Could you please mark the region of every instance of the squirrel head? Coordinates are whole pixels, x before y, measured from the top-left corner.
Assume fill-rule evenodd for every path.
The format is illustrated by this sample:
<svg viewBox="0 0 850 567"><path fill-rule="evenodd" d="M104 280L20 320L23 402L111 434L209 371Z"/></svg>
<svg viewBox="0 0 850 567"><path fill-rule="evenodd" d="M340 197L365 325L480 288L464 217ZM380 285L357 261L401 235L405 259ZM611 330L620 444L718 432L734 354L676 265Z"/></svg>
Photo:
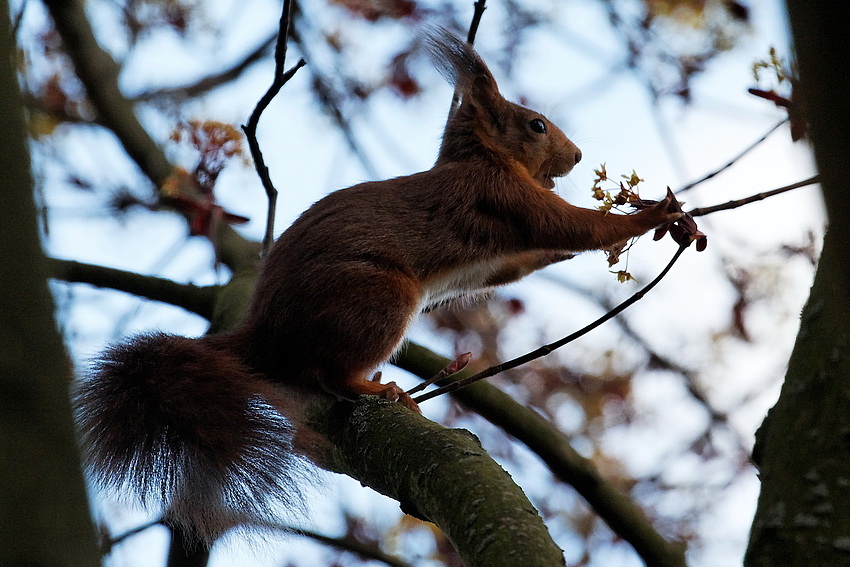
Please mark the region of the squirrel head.
<svg viewBox="0 0 850 567"><path fill-rule="evenodd" d="M461 100L460 106L451 114L447 123L437 164L459 161L490 155L504 162L524 169L535 182L547 189L554 187L554 178L566 175L581 158L581 152L558 127L541 114L508 101L499 92L497 83L485 63L469 44L443 28L434 27L427 30L425 38L431 60L440 73L454 86Z"/></svg>

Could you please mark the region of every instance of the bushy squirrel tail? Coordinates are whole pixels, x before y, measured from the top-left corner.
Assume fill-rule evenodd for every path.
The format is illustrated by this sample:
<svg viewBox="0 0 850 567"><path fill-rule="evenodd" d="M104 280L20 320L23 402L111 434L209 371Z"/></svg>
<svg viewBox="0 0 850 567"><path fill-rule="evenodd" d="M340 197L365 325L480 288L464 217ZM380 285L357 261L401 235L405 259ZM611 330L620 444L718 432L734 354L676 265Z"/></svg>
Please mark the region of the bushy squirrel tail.
<svg viewBox="0 0 850 567"><path fill-rule="evenodd" d="M297 475L305 469L294 446L295 431L287 401L270 381L255 373L218 336L195 339L158 333L141 335L107 350L75 393L77 419L86 464L94 479L104 486L132 490L144 504L161 504L166 522L179 527L208 544L235 525L270 522L287 510L300 508L301 496L296 487Z"/></svg>

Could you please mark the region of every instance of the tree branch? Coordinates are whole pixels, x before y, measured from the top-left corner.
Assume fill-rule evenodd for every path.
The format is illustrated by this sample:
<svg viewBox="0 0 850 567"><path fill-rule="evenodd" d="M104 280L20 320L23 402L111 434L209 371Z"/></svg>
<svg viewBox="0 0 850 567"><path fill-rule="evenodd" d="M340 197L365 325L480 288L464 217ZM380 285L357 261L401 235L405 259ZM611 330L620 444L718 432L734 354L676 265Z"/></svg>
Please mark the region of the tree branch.
<svg viewBox="0 0 850 567"><path fill-rule="evenodd" d="M799 188L820 182L820 176L816 175L807 179L769 191L763 192L744 198L736 200L732 200L725 203L712 206L692 209L689 213L693 216L703 216L720 211L733 209Z"/></svg>
<svg viewBox="0 0 850 567"><path fill-rule="evenodd" d="M140 296L152 300L171 304L197 314L208 319L212 318L217 297L222 287L218 285L200 287L192 284L183 284L159 277L73 261L52 258L48 263L51 277L73 283L85 283L104 288L109 288Z"/></svg>
<svg viewBox="0 0 850 567"><path fill-rule="evenodd" d="M452 393L462 404L514 437L539 456L558 480L572 486L610 528L633 547L647 565L662 567L685 567L684 544L668 541L655 530L647 517L633 500L601 475L591 460L584 458L573 449L567 437L543 416L519 404L509 396L491 384L481 381ZM399 354L396 365L424 379L434 375L450 361L415 343L408 343ZM472 373L464 371L449 380L462 379Z"/></svg>
<svg viewBox="0 0 850 567"><path fill-rule="evenodd" d="M402 510L416 517L432 521L450 538L467 567L550 567L565 564L562 551L552 541L542 520L525 495L505 471L489 457L475 437L466 431L447 429L397 404L371 397L362 397L354 403L340 403L311 417L316 421L315 428L331 440L334 448L326 453L323 466L348 475L401 503Z"/></svg>
<svg viewBox="0 0 850 567"><path fill-rule="evenodd" d="M203 95L210 91L239 77L252 65L262 59L268 50L275 42L276 34L272 34L258 46L228 68L220 72L206 76L191 83L179 86L155 88L144 91L134 96L132 100L136 102L145 102L163 98L180 99L189 99Z"/></svg>
<svg viewBox="0 0 850 567"><path fill-rule="evenodd" d="M772 127L763 135L722 166L717 169L694 181L689 183L674 192L678 194L689 190L700 184L709 180L731 167L751 151L757 147L769 137L775 131L790 119L786 117Z"/></svg>
<svg viewBox="0 0 850 567"><path fill-rule="evenodd" d="M291 21L292 5L292 0L284 0L279 26L279 30L275 50L275 69L272 83L266 92L258 101L247 123L241 127L246 135L257 173L260 178L268 199L268 207L266 228L262 248L264 256L268 254L274 239L274 223L277 197L278 193L271 180L256 134L258 123L263 112L283 87L305 63L304 59L300 59L290 70L284 72L287 46Z"/></svg>
<svg viewBox="0 0 850 567"><path fill-rule="evenodd" d="M351 537L332 537L310 530L279 525L275 526L269 526L267 527L296 535L302 536L335 548L339 550L355 554L363 559L371 561L379 561L391 567L410 567L410 564L398 557L384 552L379 549L375 546L360 542Z"/></svg>
<svg viewBox="0 0 850 567"><path fill-rule="evenodd" d="M474 45L477 33L483 14L486 9L486 0L476 0L473 5L474 10L467 36L467 41L470 45ZM461 102L461 95L459 89L456 87L453 93L447 121L451 119Z"/></svg>
<svg viewBox="0 0 850 567"><path fill-rule="evenodd" d="M486 0L476 0L473 6L474 10L467 37L467 41L470 45L474 44L481 19L486 8Z"/></svg>

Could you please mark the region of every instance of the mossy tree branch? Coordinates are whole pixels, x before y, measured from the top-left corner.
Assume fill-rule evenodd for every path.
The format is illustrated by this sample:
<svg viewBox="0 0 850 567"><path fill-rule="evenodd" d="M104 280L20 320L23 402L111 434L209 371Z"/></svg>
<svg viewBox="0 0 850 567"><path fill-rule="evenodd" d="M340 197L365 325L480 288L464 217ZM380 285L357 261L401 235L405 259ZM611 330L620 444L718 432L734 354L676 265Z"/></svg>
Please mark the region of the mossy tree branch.
<svg viewBox="0 0 850 567"><path fill-rule="evenodd" d="M473 435L463 430L449 430L402 407L373 397L365 397L354 403L339 403L315 418L323 425L316 426L332 440L334 448L324 466L358 479L377 491L399 501L403 510L416 517L435 522L452 541L467 567L550 567L565 564L562 551L552 541L540 516L508 474L490 458Z"/></svg>
<svg viewBox="0 0 850 567"><path fill-rule="evenodd" d="M668 541L656 531L647 517L631 498L603 477L593 463L576 452L564 434L542 416L518 403L505 393L487 382L478 382L451 394L460 402L523 443L543 460L557 479L574 487L600 517L612 530L629 543L648 565L663 567L682 567L686 565L683 544ZM399 355L396 365L424 379L435 374L450 361L449 360L413 343L408 343ZM459 380L472 373L469 369L448 379Z"/></svg>

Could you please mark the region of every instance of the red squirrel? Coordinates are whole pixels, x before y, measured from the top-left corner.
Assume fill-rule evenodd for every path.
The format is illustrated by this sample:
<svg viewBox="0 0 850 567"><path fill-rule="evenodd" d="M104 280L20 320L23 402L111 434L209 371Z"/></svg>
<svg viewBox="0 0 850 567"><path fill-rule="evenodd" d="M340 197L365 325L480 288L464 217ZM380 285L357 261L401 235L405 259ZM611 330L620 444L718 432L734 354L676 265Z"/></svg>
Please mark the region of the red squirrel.
<svg viewBox="0 0 850 567"><path fill-rule="evenodd" d="M433 61L461 95L461 103L448 119L436 164L428 171L387 180L363 183L331 193L304 212L278 239L263 263L247 316L234 331L194 339L164 334L146 334L108 349L75 395L77 415L88 467L103 484L131 489L138 496L165 506L166 520L209 542L233 525L273 518L276 503L291 508L297 457L298 391L323 392L335 398L353 399L362 394L378 395L417 410L413 400L394 384L371 380L377 367L392 357L412 320L428 306L511 282L582 251L607 248L680 218L671 197L629 216L572 206L551 191L555 178L566 175L581 158L581 152L546 116L504 100L486 64L469 45L445 30L434 30L425 37Z"/></svg>

